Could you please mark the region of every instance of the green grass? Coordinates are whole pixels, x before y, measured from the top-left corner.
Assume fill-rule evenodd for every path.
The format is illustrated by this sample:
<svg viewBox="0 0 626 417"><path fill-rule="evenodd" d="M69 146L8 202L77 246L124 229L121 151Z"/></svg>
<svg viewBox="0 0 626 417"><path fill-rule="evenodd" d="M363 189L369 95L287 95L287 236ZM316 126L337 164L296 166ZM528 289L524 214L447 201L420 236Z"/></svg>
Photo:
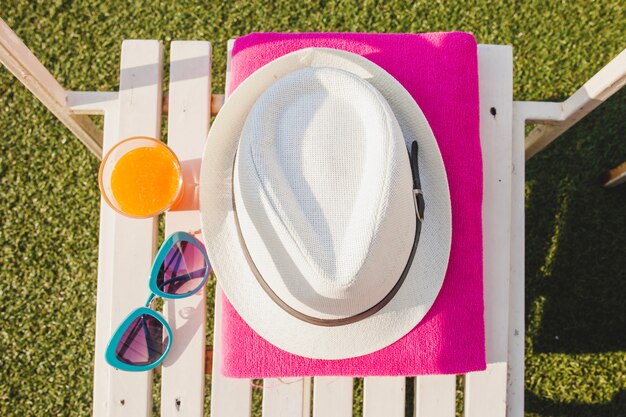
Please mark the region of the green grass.
<svg viewBox="0 0 626 417"><path fill-rule="evenodd" d="M460 30L472 32L480 43L512 44L515 56L515 100L562 100L625 47L626 3L609 0L590 2L405 1L287 2L234 1L227 4L208 2L96 1L0 0L0 14L68 90L112 90L117 88L120 47L123 38L161 38L167 51L171 39L207 39L214 43L215 91L223 91L226 40L253 31L329 31L414 32ZM89 415L91 407L93 349L96 290L98 216L97 161L6 69L0 69L0 244L0 416ZM626 415L626 270L626 186L610 191L599 188L597 177L604 170L626 160L626 91L619 93L527 165L526 296L527 300L526 407L528 416L583 416L610 417Z"/></svg>

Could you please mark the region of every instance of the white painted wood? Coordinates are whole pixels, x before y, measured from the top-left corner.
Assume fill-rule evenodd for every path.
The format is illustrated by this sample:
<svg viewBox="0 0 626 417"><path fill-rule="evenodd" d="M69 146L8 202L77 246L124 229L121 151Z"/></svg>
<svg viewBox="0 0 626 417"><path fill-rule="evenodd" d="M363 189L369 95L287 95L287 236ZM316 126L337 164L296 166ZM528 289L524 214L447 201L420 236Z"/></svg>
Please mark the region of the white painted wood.
<svg viewBox="0 0 626 417"><path fill-rule="evenodd" d="M214 334L213 357L211 387L211 417L249 417L251 412L251 381L247 379L240 379L230 378L223 376L221 371L222 323L222 291L218 283L216 285L215 311L214 318Z"/></svg>
<svg viewBox="0 0 626 417"><path fill-rule="evenodd" d="M131 311L144 304L148 294L148 279L156 243L156 221L152 219L138 220L121 216L102 203L99 272L99 283L110 282L110 296L106 297L99 288L98 295L103 297L98 306L97 323L102 327L95 332L100 339L96 341L96 345L101 354L112 333ZM119 127L118 134L105 143L105 150L124 138L141 135L159 138L161 121L162 45L157 41L125 41L122 46L120 80L119 109ZM94 414L100 416L130 416L134 417L151 415L151 372L131 373L108 368L108 382L102 387L101 373L96 372L95 389L99 403L106 393L106 404L95 404ZM100 338L106 330L106 341ZM102 365L98 357L96 366ZM104 292L109 290L105 285Z"/></svg>
<svg viewBox="0 0 626 417"><path fill-rule="evenodd" d="M117 105L118 96L118 92L73 91L69 90L66 93L66 106L71 113L76 114L99 115L103 115L111 105Z"/></svg>
<svg viewBox="0 0 626 417"><path fill-rule="evenodd" d="M525 320L524 308L525 304L525 271L524 267L525 251L525 219L524 215L525 201L525 167L524 130L526 117L518 108L515 102L514 112L512 158L512 180L511 191L512 195L511 214L511 227L512 231L511 240L511 256L509 298L508 359L507 412L507 417L522 417L524 413L524 342Z"/></svg>
<svg viewBox="0 0 626 417"><path fill-rule="evenodd" d="M311 378L307 377L300 377L298 378L272 378L264 379L263 386L262 415L265 417L295 417L299 416L306 417L310 416L311 388Z"/></svg>
<svg viewBox="0 0 626 417"><path fill-rule="evenodd" d="M197 199L197 190L199 182L199 164L193 162L201 158L210 123L211 79L211 43L202 41L175 41L171 43L170 58L170 75L168 129L168 144L176 154L182 164L184 181L184 193L183 202L196 210L168 212L165 217L165 236L178 231L192 232L201 228L200 215L193 201ZM205 325L206 311L204 290L190 297L177 300L165 300L164 305L164 314L173 332L172 347L162 366L161 409L161 416L204 416L205 347Z"/></svg>
<svg viewBox="0 0 626 417"><path fill-rule="evenodd" d="M353 378L345 377L315 377L313 383L313 417L352 417L353 390Z"/></svg>
<svg viewBox="0 0 626 417"><path fill-rule="evenodd" d="M539 123L547 125L554 125L559 123L563 120L562 103L557 102L522 101L524 102L515 102L516 110L525 116L527 123Z"/></svg>
<svg viewBox="0 0 626 417"><path fill-rule="evenodd" d="M262 412L263 417L308 417L310 414L311 390L311 378L301 378L272 378L264 380L263 389Z"/></svg>
<svg viewBox="0 0 626 417"><path fill-rule="evenodd" d="M470 373L466 376L465 391L465 413L467 417L504 416L506 411L506 403L508 324L511 224L512 118L513 57L511 46L480 45L478 50L480 95L481 139L483 154L484 195L483 200L483 237L485 325L487 372ZM496 108L496 116L491 115L491 108Z"/></svg>
<svg viewBox="0 0 626 417"><path fill-rule="evenodd" d="M626 84L626 48L590 79L570 97L561 104L561 122L552 126L540 125L528 134L525 141L525 159L527 160L542 150L558 137L597 107Z"/></svg>
<svg viewBox="0 0 626 417"><path fill-rule="evenodd" d="M468 417L475 416L503 416L507 415L507 382L508 362L498 362L496 363L489 363L486 371L468 373L465 378L466 383L464 403L464 416ZM518 361L524 361L522 356Z"/></svg>
<svg viewBox="0 0 626 417"><path fill-rule="evenodd" d="M230 88L230 84L231 80L230 71L232 52L234 45L235 39L231 39L227 41L227 64L225 77L225 97L227 98L230 94L231 93Z"/></svg>
<svg viewBox="0 0 626 417"><path fill-rule="evenodd" d="M433 415L440 416L447 416L450 409L454 410L455 404L455 399L456 375L437 375L435 376L420 376L415 378L415 392L414 396L415 400L414 405L415 417L425 417Z"/></svg>
<svg viewBox="0 0 626 417"><path fill-rule="evenodd" d="M211 104L210 109L211 115L216 115L224 104L225 96L224 94L211 94ZM169 95L165 95L163 103L163 111L166 115L168 112Z"/></svg>
<svg viewBox="0 0 626 417"><path fill-rule="evenodd" d="M406 386L406 378L402 377L366 377L364 381L363 417L399 417L404 416L405 410Z"/></svg>
<svg viewBox="0 0 626 417"><path fill-rule="evenodd" d="M415 377L415 392L414 417L455 417L456 393L456 379L454 375L430 375L428 376Z"/></svg>
<svg viewBox="0 0 626 417"><path fill-rule="evenodd" d="M96 326L95 330L96 336L95 345L93 399L93 416L98 417L108 416L109 378L111 367L105 362L105 350L112 332L110 316L112 305L113 256L116 237L114 231L116 213L101 198L100 209L100 225L99 230L97 296L96 301ZM104 143L105 149L110 148L114 142L118 142L119 134L119 113L117 100L105 109L104 120Z"/></svg>
<svg viewBox="0 0 626 417"><path fill-rule="evenodd" d="M102 158L102 140L103 134L88 117L74 114L66 108L66 97L65 90L13 31L8 26L5 21L0 18L0 60L12 74L34 94L61 122L85 144L90 151L100 159Z"/></svg>
<svg viewBox="0 0 626 417"><path fill-rule="evenodd" d="M211 417L246 417L250 416L251 408L251 381L246 379L236 379L223 376L221 370L222 326L222 291L218 283L216 286L216 292L214 315L214 332L213 357L211 387ZM226 81L226 89L230 81L229 71L232 46L233 42L229 40L228 47Z"/></svg>

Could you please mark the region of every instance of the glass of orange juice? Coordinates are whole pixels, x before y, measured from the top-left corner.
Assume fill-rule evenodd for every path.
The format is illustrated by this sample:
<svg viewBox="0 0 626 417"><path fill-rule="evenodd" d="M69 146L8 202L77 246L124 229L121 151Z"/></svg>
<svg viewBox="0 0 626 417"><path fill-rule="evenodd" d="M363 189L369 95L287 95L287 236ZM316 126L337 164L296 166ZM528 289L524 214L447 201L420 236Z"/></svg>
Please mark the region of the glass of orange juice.
<svg viewBox="0 0 626 417"><path fill-rule="evenodd" d="M168 210L176 205L182 197L183 183L181 166L178 159L171 149L161 142L155 139L146 137L133 137L122 141L115 145L106 155L101 164L99 174L99 184L101 192L106 202L116 211L127 216L137 218L146 218L156 216Z"/></svg>

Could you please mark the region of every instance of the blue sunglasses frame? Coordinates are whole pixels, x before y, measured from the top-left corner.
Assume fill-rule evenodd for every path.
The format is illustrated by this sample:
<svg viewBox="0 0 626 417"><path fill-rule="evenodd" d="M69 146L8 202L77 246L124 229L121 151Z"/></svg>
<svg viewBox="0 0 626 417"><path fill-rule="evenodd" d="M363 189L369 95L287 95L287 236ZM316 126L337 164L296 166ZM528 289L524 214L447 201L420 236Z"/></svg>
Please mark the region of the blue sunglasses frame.
<svg viewBox="0 0 626 417"><path fill-rule="evenodd" d="M160 365L170 351L173 341L173 334L169 325L163 316L158 312L149 307L155 298L174 299L178 299L188 297L200 291L204 286L212 270L205 248L195 237L188 233L184 232L175 232L167 238L159 250L152 266L149 282L150 295L144 306L136 309L127 316L127 317L118 327L111 338L105 352L105 360L112 366L117 369L134 372L147 371L155 368ZM201 283L193 290L184 294L168 294L159 289L157 285L157 280L160 268L171 248L179 242L187 242L197 248L203 256L207 265ZM168 335L168 343L163 353L156 361L146 365L132 365L121 361L116 354L117 347L126 331L134 320L144 315L149 315L157 320L162 324ZM146 329L146 324L142 323Z"/></svg>

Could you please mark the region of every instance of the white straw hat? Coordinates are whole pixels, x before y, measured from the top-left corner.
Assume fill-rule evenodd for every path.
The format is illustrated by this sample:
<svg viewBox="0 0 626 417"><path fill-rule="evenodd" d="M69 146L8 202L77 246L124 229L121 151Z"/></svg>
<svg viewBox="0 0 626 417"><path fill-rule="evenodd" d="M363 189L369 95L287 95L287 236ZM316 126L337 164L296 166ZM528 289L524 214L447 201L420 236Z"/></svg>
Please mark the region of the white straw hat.
<svg viewBox="0 0 626 417"><path fill-rule="evenodd" d="M332 49L312 48L293 52L267 64L245 80L226 101L210 131L203 159L200 181L200 204L204 242L220 285L238 313L262 337L283 350L305 357L324 359L341 359L372 353L400 339L419 323L432 305L442 285L447 266L451 239L450 195L444 166L435 138L421 110L406 90L388 73L362 56ZM426 205L424 219L420 219L423 207L419 187Z"/></svg>

